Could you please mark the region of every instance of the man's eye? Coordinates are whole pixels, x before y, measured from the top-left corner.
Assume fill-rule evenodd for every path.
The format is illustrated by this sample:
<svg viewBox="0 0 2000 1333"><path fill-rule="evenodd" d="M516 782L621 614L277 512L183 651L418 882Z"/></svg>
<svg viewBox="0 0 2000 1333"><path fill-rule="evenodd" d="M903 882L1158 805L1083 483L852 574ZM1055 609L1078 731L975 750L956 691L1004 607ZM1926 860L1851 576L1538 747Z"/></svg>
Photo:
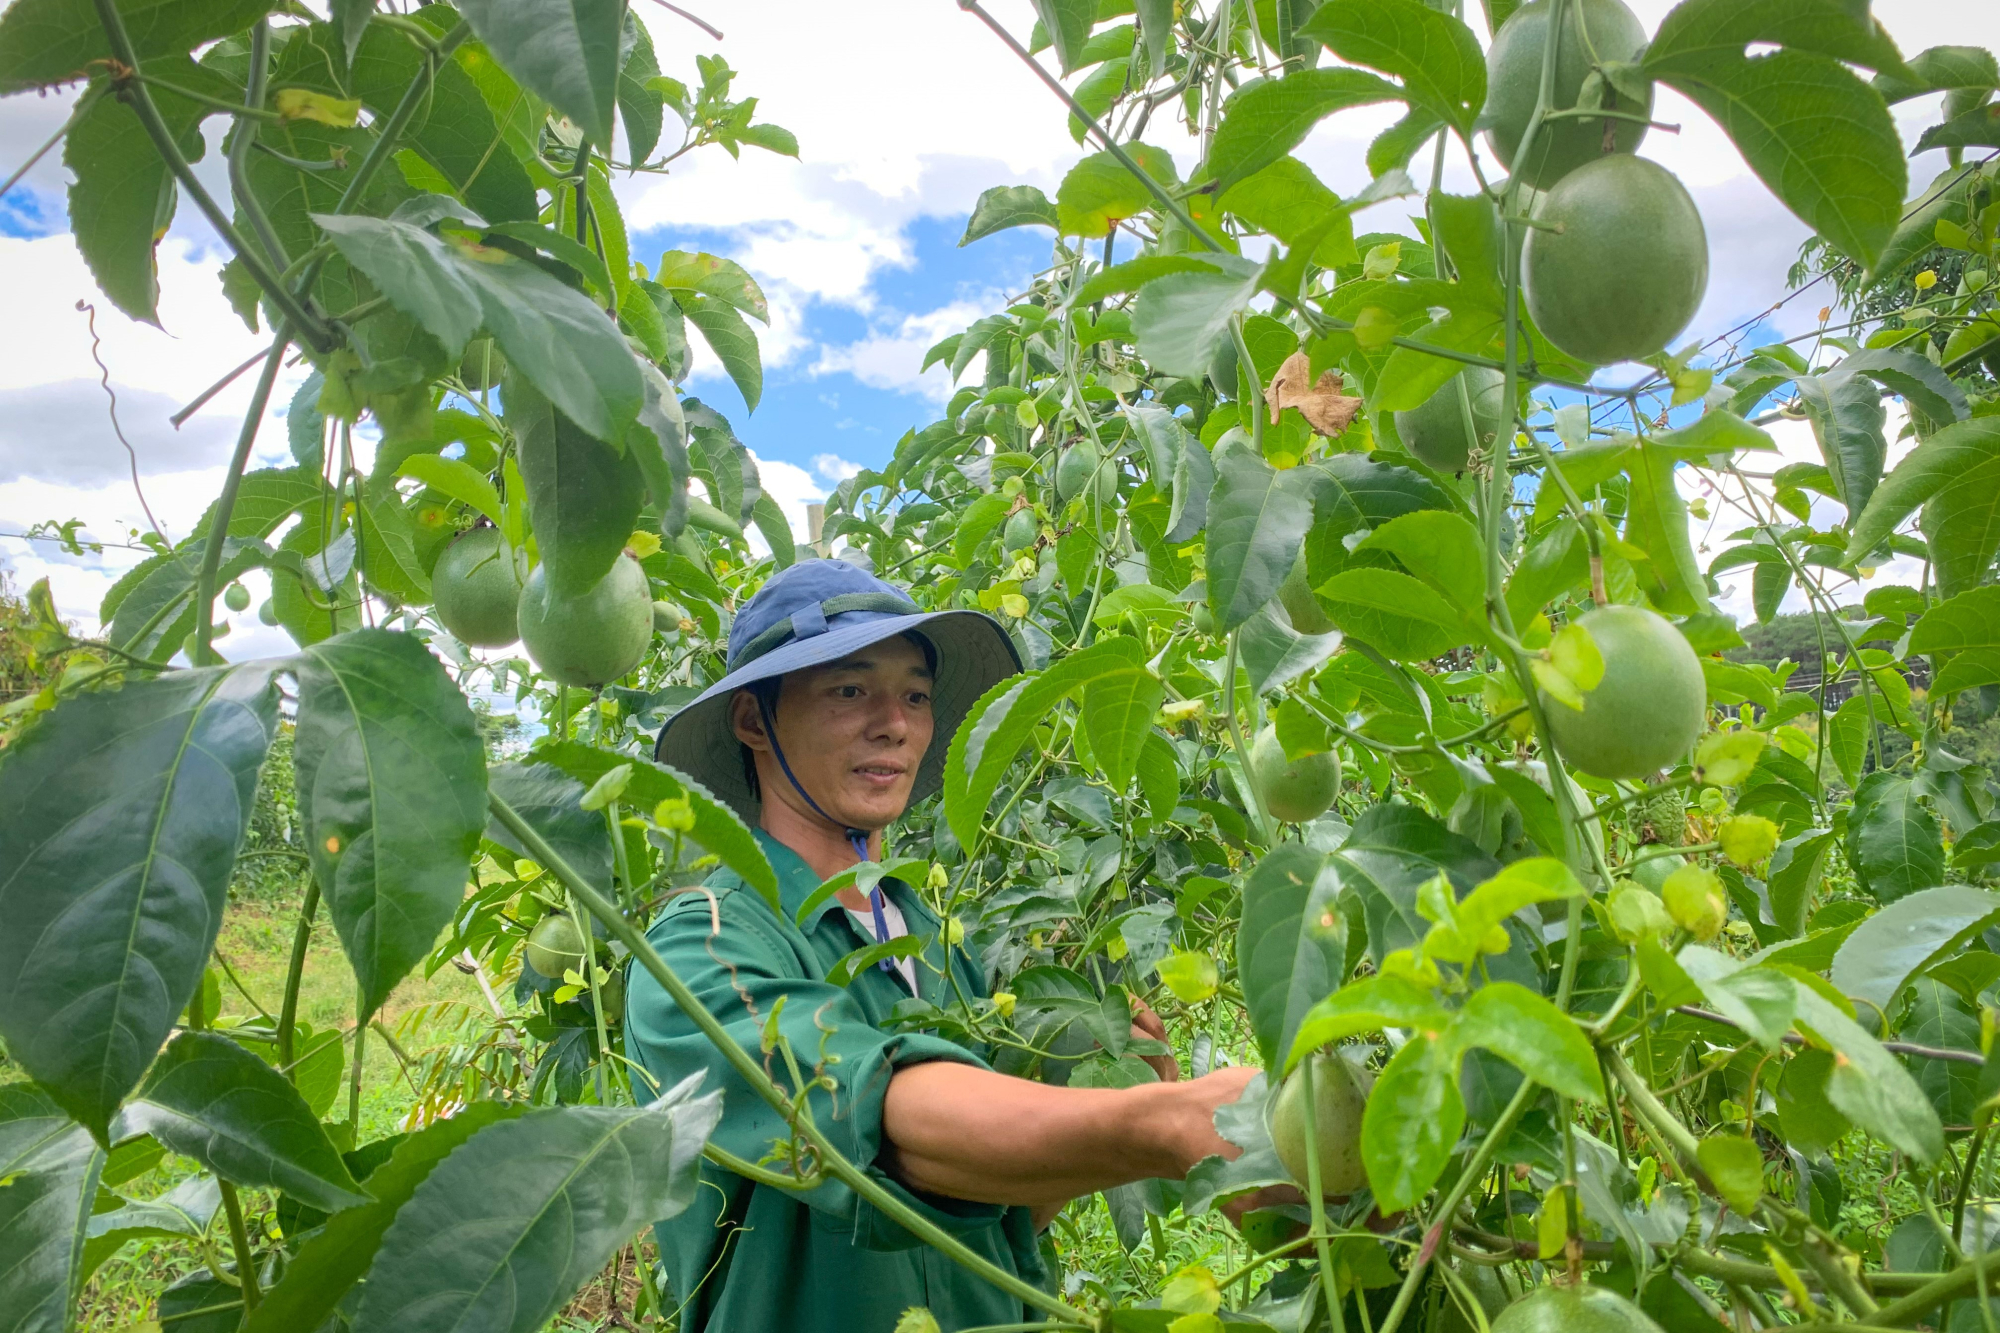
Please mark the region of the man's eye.
<svg viewBox="0 0 2000 1333"><path fill-rule="evenodd" d="M927 693L919 691L914 691L909 694L909 702L915 706L927 706L931 701L931 696Z"/></svg>
<svg viewBox="0 0 2000 1333"><path fill-rule="evenodd" d="M844 699L853 699L861 697L862 691L858 685L849 684L837 687L837 696Z"/></svg>

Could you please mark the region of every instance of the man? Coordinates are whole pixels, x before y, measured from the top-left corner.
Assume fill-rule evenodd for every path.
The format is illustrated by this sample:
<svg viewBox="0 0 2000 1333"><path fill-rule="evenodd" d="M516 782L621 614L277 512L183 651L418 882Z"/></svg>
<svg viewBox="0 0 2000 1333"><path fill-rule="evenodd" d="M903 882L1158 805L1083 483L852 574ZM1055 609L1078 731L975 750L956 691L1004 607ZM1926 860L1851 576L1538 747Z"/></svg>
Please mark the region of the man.
<svg viewBox="0 0 2000 1333"><path fill-rule="evenodd" d="M667 722L657 753L743 812L779 875L783 915L728 872L672 900L648 932L653 946L752 1053L773 1016L809 1080L816 1068L836 1089L811 1094L815 1119L839 1149L909 1205L991 1261L1034 1282L1046 1281L1034 1235L1068 1199L1137 1179L1181 1176L1206 1154L1236 1154L1213 1130L1213 1109L1236 1098L1255 1071L1233 1067L1182 1083L1169 1057L1158 1060L1163 1082L1123 1090L1058 1088L992 1072L977 1051L933 1035L888 1031L893 1006L912 995L939 1005L987 999L982 969L964 948L944 944L937 917L910 887L890 880L868 895L851 886L795 924L796 912L819 883L863 859L880 859L882 829L940 786L948 741L978 697L1020 667L1010 639L993 619L971 611L922 612L902 591L841 560L797 564L769 579L732 625L728 675ZM779 1333L891 1329L904 1309L926 1305L946 1330L1022 1321L1022 1303L942 1257L834 1180L799 1192L764 1185L706 1163L696 1204L656 1229L684 1329ZM725 1092L725 1113L712 1142L753 1163L788 1134L780 1117L736 1077L711 1044L645 973L634 970L626 1019L632 1054L663 1088L700 1069ZM866 969L843 988L826 980L829 969L855 949L907 933L924 940L921 954ZM1135 1035L1165 1036L1149 1012ZM781 1058L771 1059L778 1083L792 1083Z"/></svg>

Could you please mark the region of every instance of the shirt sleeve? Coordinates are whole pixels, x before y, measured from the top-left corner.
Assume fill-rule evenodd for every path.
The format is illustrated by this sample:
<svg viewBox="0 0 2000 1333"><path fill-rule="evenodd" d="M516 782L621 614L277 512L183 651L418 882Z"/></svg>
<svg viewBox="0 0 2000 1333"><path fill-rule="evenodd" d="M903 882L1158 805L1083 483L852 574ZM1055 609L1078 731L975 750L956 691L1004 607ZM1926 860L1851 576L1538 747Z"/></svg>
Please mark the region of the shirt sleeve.
<svg viewBox="0 0 2000 1333"><path fill-rule="evenodd" d="M790 1090L794 1080L781 1052L760 1049L772 1013L805 1079L831 1082L808 1095L815 1122L835 1147L890 1192L940 1227L957 1234L992 1225L1007 1211L1004 1207L918 1194L896 1181L876 1164L882 1141L882 1111L889 1080L900 1067L943 1059L984 1068L984 1062L951 1041L930 1035L885 1032L868 1021L849 991L808 975L807 961L762 900L741 888L688 892L669 906L648 932L649 943L778 1086ZM630 973L626 1022L633 1055L664 1089L699 1071L705 1073L703 1087L723 1089L724 1113L710 1141L747 1161L758 1162L790 1133L781 1115L742 1079L711 1041L636 962ZM900 1249L918 1243L908 1232L831 1177L812 1190L787 1191L819 1213L822 1221L852 1231L854 1243L873 1249Z"/></svg>

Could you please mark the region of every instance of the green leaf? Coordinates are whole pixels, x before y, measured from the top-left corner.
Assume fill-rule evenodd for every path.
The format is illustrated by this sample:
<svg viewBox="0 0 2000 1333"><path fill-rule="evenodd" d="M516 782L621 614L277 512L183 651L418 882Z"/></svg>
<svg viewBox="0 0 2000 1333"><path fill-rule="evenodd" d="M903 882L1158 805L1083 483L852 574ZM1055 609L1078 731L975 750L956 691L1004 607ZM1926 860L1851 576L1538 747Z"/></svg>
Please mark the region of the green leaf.
<svg viewBox="0 0 2000 1333"><path fill-rule="evenodd" d="M1045 226L1051 230L1056 229L1056 206L1050 203L1047 196L1032 186L995 186L984 192L972 207L972 216L966 219L966 234L957 239L960 246L967 246L1012 226Z"/></svg>
<svg viewBox="0 0 2000 1333"><path fill-rule="evenodd" d="M1294 627L1281 602L1273 601L1258 610L1239 629L1239 657L1252 689L1259 695L1275 691L1322 665L1337 651L1344 637L1337 631L1301 635Z"/></svg>
<svg viewBox="0 0 2000 1333"><path fill-rule="evenodd" d="M1771 860L1768 887L1773 922L1789 936L1796 937L1805 933L1806 912L1824 869L1828 853L1834 844L1833 833L1814 830L1782 842Z"/></svg>
<svg viewBox="0 0 2000 1333"><path fill-rule="evenodd" d="M1419 889L1440 874L1446 875L1456 893L1469 893L1474 886L1491 878L1501 869L1479 846L1415 807L1387 801L1371 807L1357 820L1349 837L1336 854L1343 864L1343 879L1359 894L1366 916L1369 954L1378 966L1391 951L1419 946L1430 925L1415 909Z"/></svg>
<svg viewBox="0 0 2000 1333"><path fill-rule="evenodd" d="M747 270L732 260L704 253L669 251L662 254L654 281L675 294L678 301L683 291L714 299L765 323L769 323L768 303L759 286Z"/></svg>
<svg viewBox="0 0 2000 1333"><path fill-rule="evenodd" d="M2000 491L2000 417L1977 417L1945 427L1922 441L1875 488L1853 521L1848 549L1843 558L1849 564L1863 559L1881 545L1904 519L1949 486L1986 499L1989 508Z"/></svg>
<svg viewBox="0 0 2000 1333"><path fill-rule="evenodd" d="M1295 71L1284 78L1259 81L1229 96L1205 162L1205 174L1221 192L1270 165L1299 145L1322 118L1347 108L1404 98L1403 90L1373 74L1349 67Z"/></svg>
<svg viewBox="0 0 2000 1333"><path fill-rule="evenodd" d="M719 1091L696 1097L690 1079L645 1108L564 1107L541 1110L483 1129L428 1173L386 1231L367 1274L353 1324L356 1333L410 1333L414 1330L479 1328L490 1333L534 1333L640 1229L680 1213L695 1197L702 1148L722 1109Z"/></svg>
<svg viewBox="0 0 2000 1333"><path fill-rule="evenodd" d="M91 75L93 62L109 58L112 52L91 0L17 0L0 17L0 95L69 82ZM147 65L152 57L186 55L209 41L240 32L274 7L269 0L215 0L195 5L184 0L126 0L116 6L136 54Z"/></svg>
<svg viewBox="0 0 2000 1333"><path fill-rule="evenodd" d="M1404 567L1440 593L1462 613L1476 612L1484 602L1484 558L1476 532L1465 518L1448 510L1419 510L1400 515L1374 531L1353 549L1383 550L1395 556Z"/></svg>
<svg viewBox="0 0 2000 1333"><path fill-rule="evenodd" d="M86 1239L106 1157L88 1131L71 1121L42 1090L30 1083L16 1082L0 1088L0 1181L0 1255L6 1256L6 1281L0 1284L0 1327L12 1333L58 1333L71 1327L80 1291L87 1276Z"/></svg>
<svg viewBox="0 0 2000 1333"><path fill-rule="evenodd" d="M2000 896L1968 886L1954 885L1920 890L1898 900L1861 922L1838 948L1828 977L1842 993L1886 1012L1912 979L1936 960L1957 951L1966 941L1989 927L2000 913Z"/></svg>
<svg viewBox="0 0 2000 1333"><path fill-rule="evenodd" d="M1377 69L1400 78L1411 106L1427 109L1468 136L1486 95L1486 63L1476 37L1464 23L1417 0L1334 0L1315 9L1299 35L1322 42L1345 61Z"/></svg>
<svg viewBox="0 0 2000 1333"><path fill-rule="evenodd" d="M99 95L69 131L64 147L64 162L74 177L68 196L71 229L77 247L106 298L132 318L157 325L158 286L154 251L174 214L177 188L165 163L135 111L118 97ZM172 137L191 162L202 158L205 144L197 127L214 109L154 87L153 100ZM226 80L180 55L147 62L148 72L208 96L234 100L241 94ZM5 14L10 21L23 6L19 2Z"/></svg>
<svg viewBox="0 0 2000 1333"><path fill-rule="evenodd" d="M1278 472L1253 454L1230 453L1216 463L1217 478L1208 505L1208 601L1223 630L1233 630L1271 600L1294 564L1313 515L1305 477L1298 469Z"/></svg>
<svg viewBox="0 0 2000 1333"><path fill-rule="evenodd" d="M299 808L315 874L358 983L362 1013L372 1015L415 963L426 955L462 898L471 858L487 820L484 752L476 722L456 684L422 643L408 634L363 628L325 640L288 661L299 687L295 755Z"/></svg>
<svg viewBox="0 0 2000 1333"><path fill-rule="evenodd" d="M1726 1203L1739 1214L1748 1217L1754 1213L1763 1194L1763 1155L1756 1143L1739 1135L1720 1133L1702 1140L1697 1146L1697 1159L1702 1170Z"/></svg>
<svg viewBox="0 0 2000 1333"><path fill-rule="evenodd" d="M1650 556L1640 574L1641 587L1657 608L1673 613L1688 614L1709 610L1707 586L1693 549L1686 507L1675 480L1676 460L1670 451L1643 439L1623 462L1629 482L1626 539L1641 547Z"/></svg>
<svg viewBox="0 0 2000 1333"><path fill-rule="evenodd" d="M1096 19L1097 9L1096 0L1031 0L1039 23L1055 48L1061 72L1066 75L1078 67Z"/></svg>
<svg viewBox="0 0 2000 1333"><path fill-rule="evenodd" d="M1108 785L1121 794L1130 786L1145 742L1152 733L1152 721L1165 699L1165 684L1142 662L1125 668L1096 674L1084 685L1080 699L1080 711L1092 754Z"/></svg>
<svg viewBox="0 0 2000 1333"><path fill-rule="evenodd" d="M649 30L628 8L625 17L625 36L631 47L620 70L616 96L619 117L624 126L630 161L643 164L657 147L664 120L664 95L652 83L661 73Z"/></svg>
<svg viewBox="0 0 2000 1333"><path fill-rule="evenodd" d="M1315 522L1307 543L1308 568L1322 579L1346 563L1345 537L1364 528L1377 528L1412 510L1450 508L1450 502L1442 488L1412 469L1376 462L1360 454L1343 453L1302 468L1314 497Z"/></svg>
<svg viewBox="0 0 2000 1333"><path fill-rule="evenodd" d="M1678 71L1699 72L1717 59L1726 62L1742 57L1749 44L1768 44L1817 53L1874 70L1904 70L1903 60L1885 31L1861 8L1836 0L1684 0L1667 14L1645 52L1644 67L1656 77Z"/></svg>
<svg viewBox="0 0 2000 1333"><path fill-rule="evenodd" d="M1940 696L2000 680L2000 585L1968 590L1926 611L1911 630L1909 652L1929 655L1940 669L1935 673L1930 691Z"/></svg>
<svg viewBox="0 0 2000 1333"><path fill-rule="evenodd" d="M829 984L841 987L849 986L856 978L883 961L912 957L921 954L929 937L906 934L887 941L873 943L852 951L840 959L828 970L826 978Z"/></svg>
<svg viewBox="0 0 2000 1333"><path fill-rule="evenodd" d="M1222 271L1217 265L1193 255L1147 255L1102 269L1092 275L1069 300L1070 308L1078 308L1094 304L1114 295L1141 290L1146 284L1169 274L1187 272L1218 273Z"/></svg>
<svg viewBox="0 0 2000 1333"><path fill-rule="evenodd" d="M1952 599L1986 578L2000 540L2000 467L1987 464L1957 477L1924 504L1918 527L1925 539L1940 595Z"/></svg>
<svg viewBox="0 0 2000 1333"><path fill-rule="evenodd" d="M1432 588L1407 574L1380 568L1365 567L1344 570L1320 586L1317 593L1334 620L1350 636L1369 644L1396 661L1419 662L1433 658L1473 640L1473 633L1461 615Z"/></svg>
<svg viewBox="0 0 2000 1333"><path fill-rule="evenodd" d="M754 411L761 399L762 371L760 352L756 336L735 308L716 298L684 293L676 298L687 320L699 330L742 396L748 409Z"/></svg>
<svg viewBox="0 0 2000 1333"><path fill-rule="evenodd" d="M1156 202L1152 191L1108 150L1084 157L1066 173L1058 188L1056 202L1058 233L1096 239L1107 235L1112 224L1141 214ZM1172 185L1177 177L1171 156L1160 150L1136 141L1122 145L1127 155L1149 176L1161 184Z"/></svg>
<svg viewBox="0 0 2000 1333"><path fill-rule="evenodd" d="M0 1032L11 1057L100 1140L120 1101L137 1084L197 988L219 927L234 860L250 818L258 772L276 724L277 695L266 667L186 670L65 701L21 734L0 769L0 919L10 924L0 937Z"/></svg>
<svg viewBox="0 0 2000 1333"><path fill-rule="evenodd" d="M1147 282L1133 306L1132 329L1141 355L1160 372L1196 378L1206 373L1217 352L1229 338L1231 324L1258 291L1262 275L1261 267L1235 256L1214 255L1207 261L1220 272L1193 271L1170 274Z"/></svg>
<svg viewBox="0 0 2000 1333"><path fill-rule="evenodd" d="M1458 1051L1472 1047L1486 1048L1515 1066L1535 1082L1552 1089L1562 1096L1600 1106L1605 1101L1601 1073L1591 1045L1577 1024L1546 999L1513 982L1493 982L1476 991L1457 1016L1443 1040Z"/></svg>
<svg viewBox="0 0 2000 1333"><path fill-rule="evenodd" d="M1900 348L1868 348L1846 357L1830 373L1865 376L1902 397L1916 410L1940 426L1964 420L1969 410L1964 390L1944 373L1943 369L1922 356Z"/></svg>
<svg viewBox="0 0 2000 1333"><path fill-rule="evenodd" d="M1012 502L1009 497L996 492L979 495L957 516L952 550L961 567L969 567L978 548L1000 525L1008 516Z"/></svg>
<svg viewBox="0 0 2000 1333"><path fill-rule="evenodd" d="M317 214L313 217L343 255L375 283L394 306L418 322L456 359L473 332L484 326L506 354L508 364L589 434L616 444L644 401L641 379L623 335L593 302L530 262L490 247L462 245L393 219Z"/></svg>
<svg viewBox="0 0 2000 1333"><path fill-rule="evenodd" d="M1465 1109L1458 1087L1457 1059L1444 1045L1419 1034L1411 1038L1382 1071L1368 1097L1362 1125L1362 1158L1378 1209L1387 1214L1406 1209L1421 1200L1442 1173L1464 1127Z"/></svg>
<svg viewBox="0 0 2000 1333"><path fill-rule="evenodd" d="M398 476L412 478L447 497L465 504L497 525L502 522L501 503L498 492L487 475L460 460L433 454L418 454L405 459L396 471Z"/></svg>
<svg viewBox="0 0 2000 1333"><path fill-rule="evenodd" d="M1947 218L1962 223L1969 220L1969 199L1985 178L1975 165L1947 167L1914 199L1905 204L1898 225L1867 274L1867 281L1873 283L1900 270L1919 255L1936 244L1936 226L1939 221ZM1993 56L1982 51L1989 61Z"/></svg>
<svg viewBox="0 0 2000 1333"><path fill-rule="evenodd" d="M430 578L423 568L417 552L418 535L414 522L391 479L365 481L362 486L362 502L356 514L359 534L357 545L358 563L368 587L394 603L421 604L431 600Z"/></svg>
<svg viewBox="0 0 2000 1333"><path fill-rule="evenodd" d="M1742 1029L1767 1051L1777 1050L1797 1011L1797 996L1804 991L1788 976L1771 966L1747 967L1730 958L1698 945L1682 947L1676 959L1686 974L1698 985L1708 1003Z"/></svg>
<svg viewBox="0 0 2000 1333"><path fill-rule="evenodd" d="M1856 790L1849 816L1848 853L1864 889L1885 904L1943 883L1945 862L1939 820L1919 802L1920 792L1910 777L1880 769L1864 778Z"/></svg>
<svg viewBox="0 0 2000 1333"><path fill-rule="evenodd" d="M1295 1039L1308 1010L1341 983L1345 957L1345 921L1337 902L1341 884L1337 873L1326 873L1326 854L1289 844L1276 848L1256 865L1245 885L1237 943L1238 972L1244 1000L1265 1068L1276 1067L1282 1059L1288 1069Z"/></svg>
<svg viewBox="0 0 2000 1333"><path fill-rule="evenodd" d="M1453 1017L1430 992L1401 977L1377 973L1345 985L1311 1006L1298 1022L1296 1035L1285 1053L1283 1070L1287 1075L1308 1053L1347 1037L1391 1028L1441 1032L1451 1025Z"/></svg>
<svg viewBox="0 0 2000 1333"><path fill-rule="evenodd" d="M366 1188L372 1202L338 1212L303 1244L277 1285L265 1292L263 1303L252 1313L245 1333L284 1333L318 1327L365 1273L395 1215L446 1156L490 1124L523 1116L527 1106L478 1100L451 1117L400 1139L388 1160L367 1175Z"/></svg>
<svg viewBox="0 0 2000 1333"><path fill-rule="evenodd" d="M1689 97L1723 127L1753 170L1786 206L1834 246L1865 267L1873 263L1897 227L1906 179L1901 140L1882 97L1833 57L1793 48L1755 57L1720 52L1685 66L1670 63L1656 71L1661 80Z"/></svg>
<svg viewBox="0 0 2000 1333"><path fill-rule="evenodd" d="M507 419L519 443L519 464L539 554L554 594L565 597L581 595L597 585L618 560L637 523L645 497L645 481L634 449L619 450L580 429L526 381L510 375L506 383Z"/></svg>
<svg viewBox="0 0 2000 1333"><path fill-rule="evenodd" d="M1312 240L1311 259L1325 268L1358 263L1361 258L1355 250L1351 217L1337 194L1323 184L1305 164L1292 157L1283 157L1231 187L1221 200L1222 209L1271 234L1288 246Z"/></svg>
<svg viewBox="0 0 2000 1333"><path fill-rule="evenodd" d="M599 150L609 155L613 147L613 123L620 69L621 23L625 7L616 0L567 0L554 6L531 0L464 0L461 10L478 38L519 82L579 125Z"/></svg>
<svg viewBox="0 0 2000 1333"><path fill-rule="evenodd" d="M619 764L632 764L632 774L626 791L629 804L648 810L665 799L688 800L696 821L689 837L760 893L778 911L778 877L753 833L733 810L696 781L671 768L644 757L603 750L577 742L567 741L539 746L534 753L536 760L556 767L582 781L593 783Z"/></svg>
<svg viewBox="0 0 2000 1333"><path fill-rule="evenodd" d="M166 1048L136 1095L118 1114L115 1139L148 1133L172 1151L193 1159L222 1178L245 1186L277 1189L328 1213L367 1201L313 1112L283 1074L227 1037L210 1032L184 1031Z"/></svg>
<svg viewBox="0 0 2000 1333"><path fill-rule="evenodd" d="M1813 988L1797 985L1798 1026L1837 1054L1826 1083L1826 1098L1832 1107L1875 1136L1926 1163L1935 1163L1944 1153L1944 1135L1935 1111L1902 1064L1881 1047L1878 1041Z"/></svg>
<svg viewBox="0 0 2000 1333"><path fill-rule="evenodd" d="M403 144L444 177L469 206L487 221L534 220L537 215L535 186L527 170L501 138L501 131L473 79L453 60L438 63L426 100L406 129ZM424 78L425 56L406 36L386 27L370 25L355 51L347 94L362 100L380 122L395 112L408 88Z"/></svg>

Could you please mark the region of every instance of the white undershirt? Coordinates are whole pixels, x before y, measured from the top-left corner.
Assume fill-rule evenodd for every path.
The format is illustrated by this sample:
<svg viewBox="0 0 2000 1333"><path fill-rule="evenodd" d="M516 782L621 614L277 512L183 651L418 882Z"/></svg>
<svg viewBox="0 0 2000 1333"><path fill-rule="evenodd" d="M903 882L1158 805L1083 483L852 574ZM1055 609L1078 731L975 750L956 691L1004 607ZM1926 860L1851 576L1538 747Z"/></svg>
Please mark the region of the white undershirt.
<svg viewBox="0 0 2000 1333"><path fill-rule="evenodd" d="M905 917L896 903L884 894L882 907L883 917L887 927L887 940L902 937L909 933ZM889 959L906 980L913 995L919 993L914 958ZM872 940L876 938L872 907L869 911L861 912L846 909L867 938Z"/></svg>

